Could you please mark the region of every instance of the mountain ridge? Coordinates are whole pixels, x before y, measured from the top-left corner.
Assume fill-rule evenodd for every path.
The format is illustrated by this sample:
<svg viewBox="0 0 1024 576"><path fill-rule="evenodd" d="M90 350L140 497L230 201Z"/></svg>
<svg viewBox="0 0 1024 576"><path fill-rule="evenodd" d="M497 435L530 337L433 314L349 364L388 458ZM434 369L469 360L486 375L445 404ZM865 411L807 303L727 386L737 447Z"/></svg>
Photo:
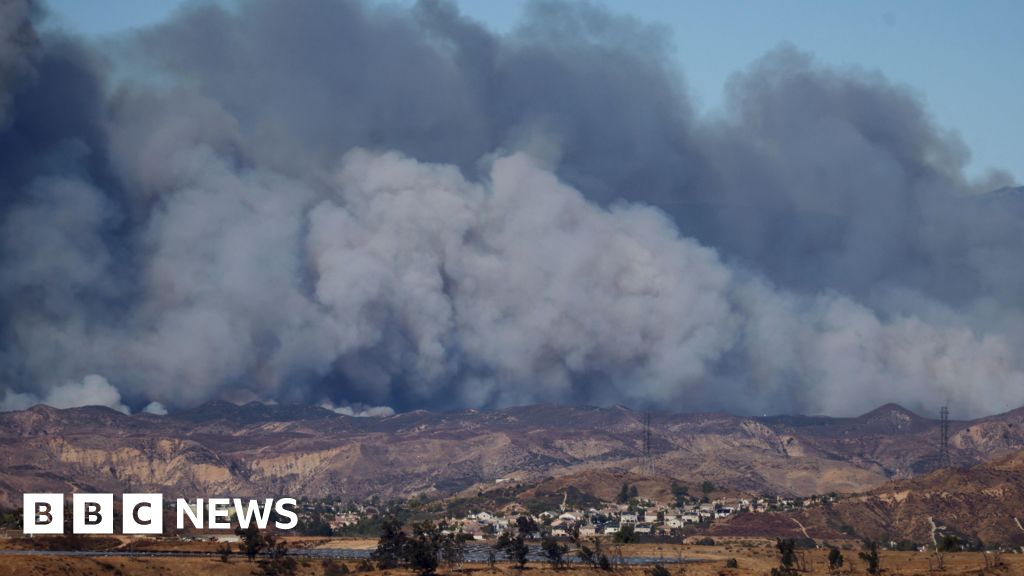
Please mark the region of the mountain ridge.
<svg viewBox="0 0 1024 576"><path fill-rule="evenodd" d="M599 473L628 477L641 476L645 412L618 407L544 405L450 412L415 411L374 418L352 417L314 406L213 403L165 416L127 415L107 408L87 407L60 410L41 406L0 415L0 503L18 502L22 491L122 490L353 498L428 495L443 497L491 486L496 478L514 477L524 483ZM650 412L652 477L698 485L706 479L727 490L797 495L835 491L862 492L892 480L926 472L934 466L940 423L892 403L855 417L801 416L740 416L721 413ZM950 449L954 464L968 466L1004 456L1024 446L1024 409L974 420L950 422Z"/></svg>

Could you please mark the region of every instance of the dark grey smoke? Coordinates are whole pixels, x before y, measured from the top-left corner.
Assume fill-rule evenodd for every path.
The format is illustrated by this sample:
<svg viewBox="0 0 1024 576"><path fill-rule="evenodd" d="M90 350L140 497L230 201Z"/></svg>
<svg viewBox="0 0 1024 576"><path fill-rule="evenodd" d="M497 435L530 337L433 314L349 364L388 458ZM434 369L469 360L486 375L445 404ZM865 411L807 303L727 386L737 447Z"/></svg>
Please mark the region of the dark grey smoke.
<svg viewBox="0 0 1024 576"><path fill-rule="evenodd" d="M661 30L581 3L534 2L513 34L495 35L442 2L422 2L411 9L340 1L246 2L236 12L214 5L194 5L165 23L99 47L37 27L41 12L20 0L0 3L0 304L2 406L100 404L178 408L216 397L321 403L351 414L387 414L390 408L484 406L550 401L760 412L855 413L890 400L927 410L951 400L967 415L1024 405L1024 370L1013 352L1022 342L1024 200L1003 175L973 183L963 174L969 152L955 136L936 126L910 91L868 71L827 69L791 46L771 52L732 79L724 118L701 118L692 111L669 56L671 39Z"/></svg>

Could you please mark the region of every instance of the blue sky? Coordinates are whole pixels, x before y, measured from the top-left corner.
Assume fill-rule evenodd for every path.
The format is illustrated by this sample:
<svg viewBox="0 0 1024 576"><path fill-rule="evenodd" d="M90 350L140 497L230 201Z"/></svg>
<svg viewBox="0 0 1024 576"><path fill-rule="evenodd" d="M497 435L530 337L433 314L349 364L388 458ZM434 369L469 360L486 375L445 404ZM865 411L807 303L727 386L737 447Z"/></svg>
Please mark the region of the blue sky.
<svg viewBox="0 0 1024 576"><path fill-rule="evenodd" d="M715 1L667 0L609 0L602 2L616 12L632 14L641 20L660 23L672 29L678 63L698 110L714 114L719 107L726 79L766 52L785 41L816 55L819 61L832 66L855 66L882 71L889 79L911 87L943 128L957 131L974 153L970 173L977 176L990 168L1007 169L1020 184L1024 179L1024 154L1020 153L1024 123L1024 67L1019 63L1024 57L1024 3L1016 0L988 0L981 2L920 0L839 2L719 0ZM79 0L49 0L57 25L95 36L111 34L164 19L187 0L105 0L101 4ZM514 28L524 0L459 0L462 11L502 32Z"/></svg>

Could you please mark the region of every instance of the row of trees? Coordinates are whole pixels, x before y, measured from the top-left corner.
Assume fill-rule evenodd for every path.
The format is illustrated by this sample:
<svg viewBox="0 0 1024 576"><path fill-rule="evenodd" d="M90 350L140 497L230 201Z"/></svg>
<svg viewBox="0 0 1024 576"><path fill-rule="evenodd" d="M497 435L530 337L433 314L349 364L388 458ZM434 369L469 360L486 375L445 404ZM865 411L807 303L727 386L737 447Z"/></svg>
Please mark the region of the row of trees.
<svg viewBox="0 0 1024 576"><path fill-rule="evenodd" d="M608 556L603 550L601 538L594 537L589 541L581 540L577 529L571 535L571 541L575 548L574 550L567 544L560 542L549 535L545 535L541 542L540 551L545 559L555 570L566 568L568 555L573 551L581 562L595 569L609 571L612 567ZM529 548L521 531L508 530L501 535L494 546L494 550L503 553L509 561L521 569L524 568L529 558ZM494 563L493 551L489 560L489 565Z"/></svg>
<svg viewBox="0 0 1024 576"><path fill-rule="evenodd" d="M779 553L779 567L771 569L772 576L795 576L799 573L807 571L803 556L796 551L796 542L792 539L777 539L776 548ZM880 557L877 542L866 542L863 549L858 555L860 559L866 563L866 573L872 576L879 576L883 571L881 567ZM828 557L829 570L830 574L837 574L843 566L845 561L843 554L838 548L830 547Z"/></svg>
<svg viewBox="0 0 1024 576"><path fill-rule="evenodd" d="M467 536L457 531L449 532L429 521L413 524L410 536L403 530L402 523L395 517L384 520L378 546L371 556L381 570L405 566L424 576L434 574L442 562L450 569L462 564L465 560ZM524 523L502 533L489 553L488 564L493 565L499 552L521 570L529 562L530 549L523 535L530 524ZM771 571L772 576L794 576L807 570L803 556L797 552L797 542L792 539L777 539L776 546L779 556L779 566ZM586 542L576 534L572 539L578 559L592 568L606 571L612 568L608 555L602 550L602 539L595 537ZM570 546L546 535L541 542L540 551L554 569L564 569ZM274 540L259 537L258 532L239 531L242 551L251 559L269 547L271 559L276 558ZM877 543L869 542L859 554L859 558L865 561L868 575L879 576L882 571ZM829 549L828 560L830 573L836 574L843 566L845 560L841 551L835 547Z"/></svg>
<svg viewBox="0 0 1024 576"><path fill-rule="evenodd" d="M381 570L405 566L423 576L433 574L442 563L451 568L462 564L465 558L467 541L471 538L457 531L449 532L429 521L412 525L411 535L406 533L400 520L391 516L383 522L377 547L370 557ZM530 548L524 535L537 531L536 523L526 516L517 519L516 526L502 533L488 554L488 564L493 566L499 553L504 555L509 562L521 569L529 562ZM611 570L611 562L602 548L601 539L594 537L591 542L583 542L576 532L572 539L577 557L584 563L596 569ZM568 556L572 550L569 546L548 535L541 540L540 551L544 558L557 570L566 567Z"/></svg>
<svg viewBox="0 0 1024 576"><path fill-rule="evenodd" d="M675 506L683 506L690 500L689 490L688 486L672 481L671 491L675 500ZM636 485L630 485L624 482L616 499L619 504L624 504L639 497L639 493ZM715 491L717 487L710 481L706 480L701 483L700 489L705 498L711 493Z"/></svg>
<svg viewBox="0 0 1024 576"><path fill-rule="evenodd" d="M236 526L235 533L239 538L238 552L243 555L251 562L260 557L255 575L260 576L291 576L295 574L298 564L294 558L288 556L288 550L285 542L272 533L262 533L254 524L245 529ZM228 562L232 553L232 547L225 543L218 550L222 562Z"/></svg>
<svg viewBox="0 0 1024 576"><path fill-rule="evenodd" d="M463 564L468 536L459 532L449 532L429 521L414 524L410 535L403 533L401 521L394 517L390 517L384 520L378 545L371 557L383 570L404 565L422 575L433 574L442 563L451 568Z"/></svg>

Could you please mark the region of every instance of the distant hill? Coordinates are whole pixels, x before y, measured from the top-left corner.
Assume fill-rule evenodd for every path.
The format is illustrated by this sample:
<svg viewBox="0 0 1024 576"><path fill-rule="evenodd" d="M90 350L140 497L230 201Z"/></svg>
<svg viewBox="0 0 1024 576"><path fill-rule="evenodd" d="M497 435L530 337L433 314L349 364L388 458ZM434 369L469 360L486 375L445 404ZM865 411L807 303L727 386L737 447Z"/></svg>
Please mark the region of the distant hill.
<svg viewBox="0 0 1024 576"><path fill-rule="evenodd" d="M161 491L170 496L200 496L213 494L355 498L389 496L476 494L494 487L499 477L525 489L564 490L570 486L590 496L610 497L623 477L639 483L643 495L666 497L672 479L694 487L709 479L724 490L789 495L865 491L890 481L926 472L934 466L939 423L892 404L855 418L795 417L750 418L723 414L652 414L651 447L655 473L647 475L640 461L644 414L621 407L603 408L545 405L498 410L439 413L420 411L379 418L353 418L315 407L214 402L171 416L129 415L98 407L59 410L43 406L0 414L0 503L15 504L23 491ZM955 465L967 466L1007 456L1024 447L1024 410L967 422L951 422L951 454Z"/></svg>
<svg viewBox="0 0 1024 576"><path fill-rule="evenodd" d="M889 482L866 493L843 499L837 503L794 512L741 515L715 525L711 530L712 535L727 535L800 537L804 528L813 539L828 540L854 536L885 542L908 542L933 548L948 537L976 546L999 545L1020 547L1024 543L1024 450L1003 458L971 467L939 470L913 478Z"/></svg>

